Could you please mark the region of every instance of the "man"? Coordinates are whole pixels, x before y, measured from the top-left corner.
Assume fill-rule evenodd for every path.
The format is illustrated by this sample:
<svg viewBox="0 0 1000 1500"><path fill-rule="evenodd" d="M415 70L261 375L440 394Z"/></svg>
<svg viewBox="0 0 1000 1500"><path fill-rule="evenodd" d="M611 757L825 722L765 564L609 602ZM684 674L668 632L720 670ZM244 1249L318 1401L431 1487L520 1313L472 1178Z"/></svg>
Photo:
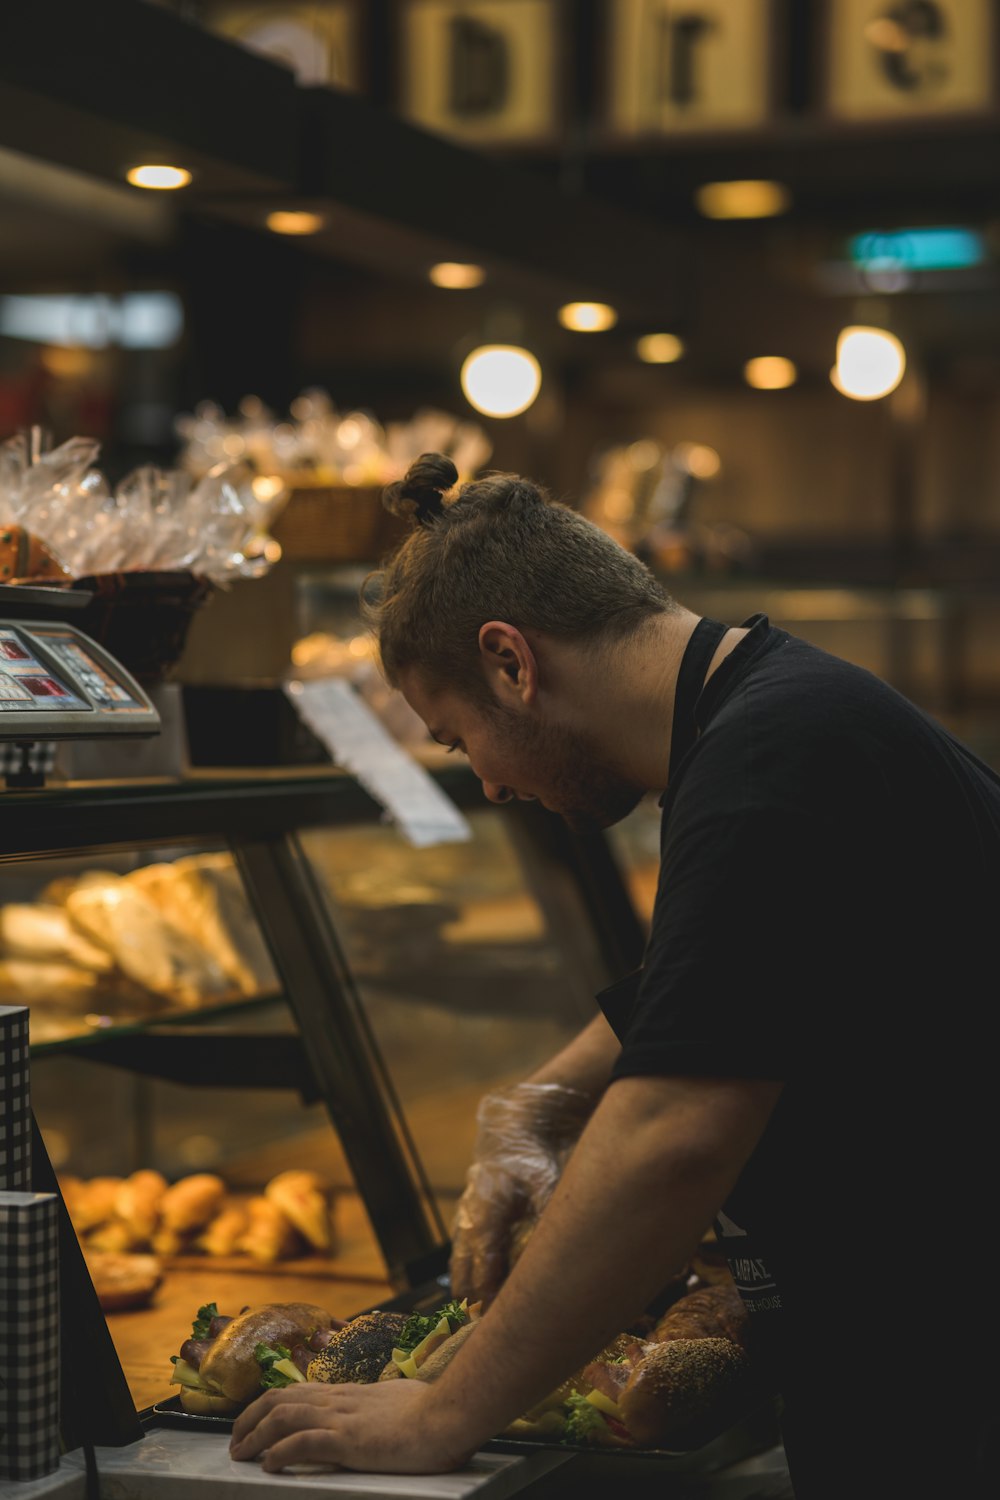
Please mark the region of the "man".
<svg viewBox="0 0 1000 1500"><path fill-rule="evenodd" d="M406 1380L361 1387L298 1386L262 1397L235 1424L233 1454L277 1469L301 1461L410 1472L454 1468L634 1321L683 1267L713 1220L753 1324L755 1348L781 1394L786 1452L796 1497L984 1494L989 1423L995 1424L994 1303L986 1257L976 1254L980 1215L990 1193L993 1059L987 1039L1000 894L1000 779L934 721L876 678L754 618L735 628L697 617L666 596L646 569L590 523L515 476L488 476L443 503L457 476L447 459L426 454L386 499L419 525L382 573L372 610L384 669L440 742L467 755L491 801L533 796L578 827L613 824L651 790L664 792L661 877L643 971L603 999L608 1011L527 1085L485 1109L507 1108L531 1149L474 1163L455 1232L454 1289L494 1297L477 1333L434 1386ZM590 1114L522 1255L507 1276L502 1239L515 1202L548 1196L561 1148Z"/></svg>

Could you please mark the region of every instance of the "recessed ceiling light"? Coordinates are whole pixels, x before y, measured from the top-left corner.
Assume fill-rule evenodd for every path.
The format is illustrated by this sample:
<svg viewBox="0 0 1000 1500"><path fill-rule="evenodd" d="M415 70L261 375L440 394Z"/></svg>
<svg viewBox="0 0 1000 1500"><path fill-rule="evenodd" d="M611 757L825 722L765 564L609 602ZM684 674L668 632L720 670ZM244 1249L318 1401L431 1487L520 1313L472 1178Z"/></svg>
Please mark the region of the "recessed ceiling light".
<svg viewBox="0 0 1000 1500"><path fill-rule="evenodd" d="M760 356L747 361L744 367L744 376L748 384L756 389L767 390L776 390L790 387L796 382L798 371L793 361L783 356Z"/></svg>
<svg viewBox="0 0 1000 1500"><path fill-rule="evenodd" d="M141 188L156 190L175 190L186 186L192 181L192 174L185 168L163 164L144 164L129 169L126 175L128 183Z"/></svg>
<svg viewBox="0 0 1000 1500"><path fill-rule="evenodd" d="M479 286L485 281L486 273L483 267L475 263L441 262L432 266L428 273L430 281L438 287L449 289L471 289Z"/></svg>
<svg viewBox="0 0 1000 1500"><path fill-rule="evenodd" d="M702 184L695 192L696 205L704 216L714 219L751 219L775 216L785 212L791 206L791 194L787 186L777 181L750 179L713 182Z"/></svg>
<svg viewBox="0 0 1000 1500"><path fill-rule="evenodd" d="M560 308L558 315L560 323L569 330L583 332L597 332L604 331L614 326L618 318L617 311L610 305L599 302L582 301L569 303Z"/></svg>
<svg viewBox="0 0 1000 1500"><path fill-rule="evenodd" d="M317 233L324 227L325 221L322 215L309 211L287 210L276 210L267 215L265 221L267 228L276 234L308 236Z"/></svg>
<svg viewBox="0 0 1000 1500"><path fill-rule="evenodd" d="M534 402L541 385L542 373L538 360L531 352L519 346L501 345L488 345L475 349L464 361L461 372L461 385L466 398L475 409L485 415L506 418L520 414Z"/></svg>
<svg viewBox="0 0 1000 1500"><path fill-rule="evenodd" d="M685 352L685 346L680 338L670 333L663 332L648 334L638 339L636 345L636 352L641 360L650 363L670 363L679 360Z"/></svg>

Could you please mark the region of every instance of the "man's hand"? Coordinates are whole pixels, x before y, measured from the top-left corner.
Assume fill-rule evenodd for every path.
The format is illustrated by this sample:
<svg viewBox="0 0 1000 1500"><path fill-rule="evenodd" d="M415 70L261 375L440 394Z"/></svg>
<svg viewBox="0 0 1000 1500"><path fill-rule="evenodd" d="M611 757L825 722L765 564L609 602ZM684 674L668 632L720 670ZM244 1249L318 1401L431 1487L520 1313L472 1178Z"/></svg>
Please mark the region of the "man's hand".
<svg viewBox="0 0 1000 1500"><path fill-rule="evenodd" d="M463 1467L478 1445L461 1426L454 1410L441 1410L432 1385L422 1381L402 1379L366 1385L328 1385L308 1381L265 1393L242 1412L234 1424L230 1452L239 1461L261 1458L263 1469L271 1473L299 1464L341 1467L363 1471L411 1473L441 1473Z"/></svg>
<svg viewBox="0 0 1000 1500"><path fill-rule="evenodd" d="M453 1296L489 1304L505 1280L510 1267L511 1230L519 1220L536 1221L558 1182L563 1165L592 1108L591 1097L575 1089L547 1083L524 1083L484 1096L478 1111L478 1133L473 1159L453 1223L450 1280Z"/></svg>

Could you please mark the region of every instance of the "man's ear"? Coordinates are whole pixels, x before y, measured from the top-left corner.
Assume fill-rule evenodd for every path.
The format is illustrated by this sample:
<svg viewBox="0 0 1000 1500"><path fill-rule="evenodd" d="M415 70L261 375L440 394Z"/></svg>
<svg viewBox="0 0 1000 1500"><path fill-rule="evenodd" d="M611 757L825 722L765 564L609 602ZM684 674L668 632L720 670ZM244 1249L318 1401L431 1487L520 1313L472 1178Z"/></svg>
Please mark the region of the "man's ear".
<svg viewBox="0 0 1000 1500"><path fill-rule="evenodd" d="M488 685L500 703L513 707L519 704L527 705L535 701L538 689L538 664L533 650L519 630L505 622L491 621L482 626L479 633L479 646L482 665Z"/></svg>

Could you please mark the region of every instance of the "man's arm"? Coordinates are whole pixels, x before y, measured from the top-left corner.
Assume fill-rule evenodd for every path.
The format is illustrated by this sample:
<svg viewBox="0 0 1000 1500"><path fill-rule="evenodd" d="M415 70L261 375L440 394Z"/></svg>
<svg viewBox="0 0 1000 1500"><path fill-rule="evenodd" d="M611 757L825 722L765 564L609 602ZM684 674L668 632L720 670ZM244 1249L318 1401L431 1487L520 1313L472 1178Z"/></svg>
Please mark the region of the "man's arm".
<svg viewBox="0 0 1000 1500"><path fill-rule="evenodd" d="M297 1387L264 1396L235 1422L234 1456L249 1459L269 1448L264 1467L273 1470L296 1462L334 1462L366 1470L428 1472L457 1466L477 1447L539 1401L639 1315L662 1286L686 1264L718 1208L724 1202L763 1131L782 1088L777 1082L724 1079L626 1078L607 1088L536 1230L474 1336L435 1384L396 1381L362 1387Z"/></svg>
<svg viewBox="0 0 1000 1500"><path fill-rule="evenodd" d="M620 1044L602 1014L598 1014L571 1042L525 1081L536 1084L545 1083L576 1089L596 1100L607 1086L612 1068L620 1050Z"/></svg>

